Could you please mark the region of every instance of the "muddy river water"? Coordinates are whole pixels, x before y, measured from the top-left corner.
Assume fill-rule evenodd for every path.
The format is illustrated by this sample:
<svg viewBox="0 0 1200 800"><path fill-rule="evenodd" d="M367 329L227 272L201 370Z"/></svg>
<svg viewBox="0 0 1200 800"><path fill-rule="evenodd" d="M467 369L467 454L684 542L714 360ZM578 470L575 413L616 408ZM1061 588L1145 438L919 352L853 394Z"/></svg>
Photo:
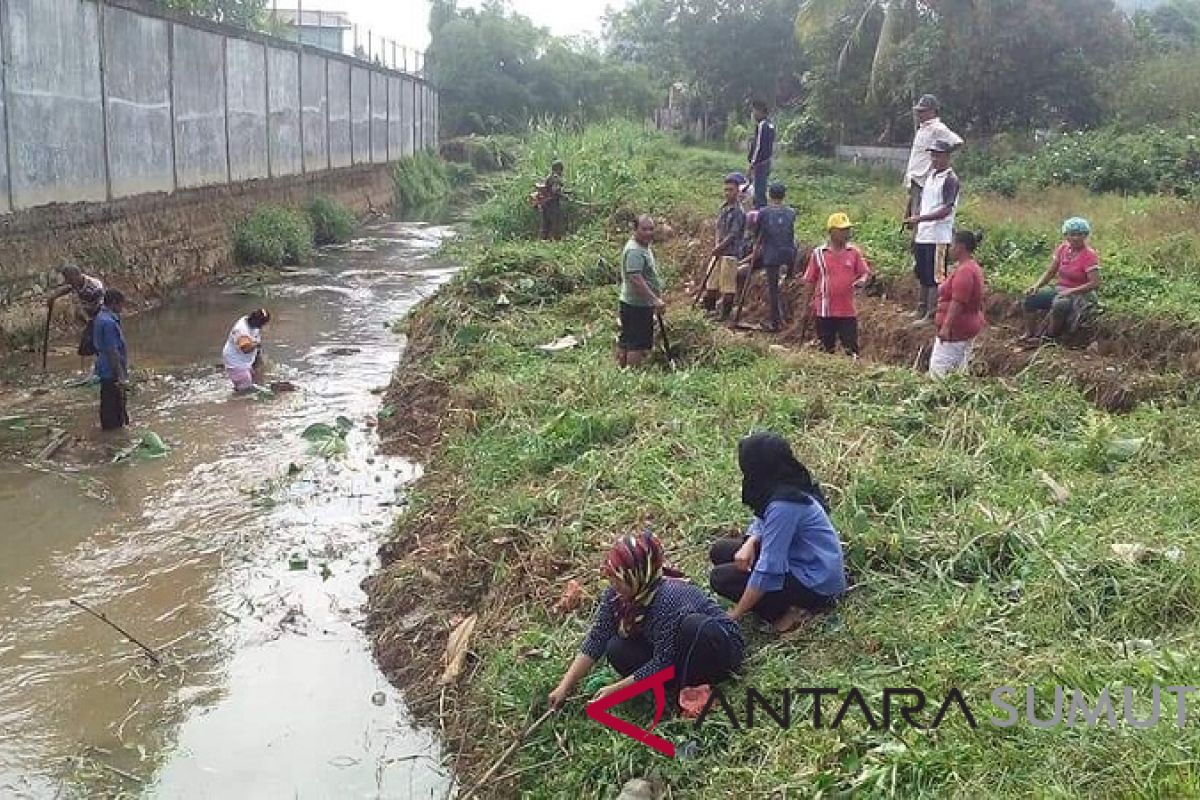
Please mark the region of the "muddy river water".
<svg viewBox="0 0 1200 800"><path fill-rule="evenodd" d="M0 583L0 798L107 797L210 798L441 798L451 787L437 736L411 727L402 699L377 670L359 626L363 617L360 582L374 567L375 552L418 468L377 453L373 422L381 407L376 391L388 383L404 341L388 327L453 274L434 254L448 228L386 222L350 246L322 252L310 268L271 279L259 289L211 287L125 321L135 375L130 432L105 437L98 432L95 388L68 386L79 374L79 359L65 352L52 356L46 377L25 369L0 400ZM234 397L219 365L221 348L232 322L262 304L275 316L264 337L273 380L291 380L299 391L270 397ZM331 460L313 453L301 434L312 423L332 423L340 415L352 422L345 455ZM151 430L173 448L165 458L112 458ZM96 609L162 655L159 667L120 634L70 603L72 599ZM48 427L69 432L68 443L48 461L31 457L49 437Z"/></svg>

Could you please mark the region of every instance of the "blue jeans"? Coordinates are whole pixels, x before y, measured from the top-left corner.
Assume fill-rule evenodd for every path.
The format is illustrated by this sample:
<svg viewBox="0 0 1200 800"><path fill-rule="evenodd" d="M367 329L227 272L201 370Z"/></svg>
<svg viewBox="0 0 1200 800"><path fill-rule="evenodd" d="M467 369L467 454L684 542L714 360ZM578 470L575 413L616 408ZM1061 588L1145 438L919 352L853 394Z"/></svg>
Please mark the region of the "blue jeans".
<svg viewBox="0 0 1200 800"><path fill-rule="evenodd" d="M754 186L754 209L760 209L767 206L768 202L768 183L771 171L771 161L767 160L753 167L753 171L752 178Z"/></svg>

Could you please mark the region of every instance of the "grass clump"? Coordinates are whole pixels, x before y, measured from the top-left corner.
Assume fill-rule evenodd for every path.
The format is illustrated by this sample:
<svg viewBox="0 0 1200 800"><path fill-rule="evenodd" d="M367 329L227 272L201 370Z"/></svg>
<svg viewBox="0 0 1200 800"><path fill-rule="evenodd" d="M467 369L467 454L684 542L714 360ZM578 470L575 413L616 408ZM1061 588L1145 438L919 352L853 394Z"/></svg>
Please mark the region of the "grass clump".
<svg viewBox="0 0 1200 800"><path fill-rule="evenodd" d="M344 205L327 197L315 197L304 207L312 226L314 242L318 245L341 244L351 241L356 224L353 213Z"/></svg>
<svg viewBox="0 0 1200 800"><path fill-rule="evenodd" d="M248 217L234 226L234 246L236 259L244 265L262 264L274 267L304 263L311 255L313 240L313 227L307 215L294 209L281 206L261 206Z"/></svg>
<svg viewBox="0 0 1200 800"><path fill-rule="evenodd" d="M422 208L446 199L451 191L450 176L444 161L434 154L423 151L412 156L402 159L395 165L393 175L395 185L397 210L403 213Z"/></svg>

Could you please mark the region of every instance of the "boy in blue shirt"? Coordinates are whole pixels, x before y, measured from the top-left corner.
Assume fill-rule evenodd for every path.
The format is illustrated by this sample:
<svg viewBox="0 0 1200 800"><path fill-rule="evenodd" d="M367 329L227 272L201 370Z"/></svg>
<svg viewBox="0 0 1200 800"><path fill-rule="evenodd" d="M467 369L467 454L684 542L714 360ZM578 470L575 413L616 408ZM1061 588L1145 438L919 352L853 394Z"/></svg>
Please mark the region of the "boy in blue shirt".
<svg viewBox="0 0 1200 800"><path fill-rule="evenodd" d="M126 407L126 389L128 382L127 348L122 332L120 315L126 299L119 290L110 289L105 292L103 303L95 318L93 333L93 344L97 355L96 373L100 380L100 418L102 430L107 431L121 429L130 423Z"/></svg>

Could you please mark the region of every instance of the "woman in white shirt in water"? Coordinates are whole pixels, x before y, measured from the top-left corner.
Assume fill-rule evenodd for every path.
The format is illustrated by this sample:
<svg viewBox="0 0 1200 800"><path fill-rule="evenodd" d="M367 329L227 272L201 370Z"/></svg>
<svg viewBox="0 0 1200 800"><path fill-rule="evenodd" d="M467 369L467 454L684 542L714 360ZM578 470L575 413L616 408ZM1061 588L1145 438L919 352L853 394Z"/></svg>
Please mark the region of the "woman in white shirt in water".
<svg viewBox="0 0 1200 800"><path fill-rule="evenodd" d="M263 307L239 319L231 329L223 350L223 359L227 374L231 381L236 392L247 392L255 389L255 374L261 366L261 352L262 330L271 320L269 312Z"/></svg>

